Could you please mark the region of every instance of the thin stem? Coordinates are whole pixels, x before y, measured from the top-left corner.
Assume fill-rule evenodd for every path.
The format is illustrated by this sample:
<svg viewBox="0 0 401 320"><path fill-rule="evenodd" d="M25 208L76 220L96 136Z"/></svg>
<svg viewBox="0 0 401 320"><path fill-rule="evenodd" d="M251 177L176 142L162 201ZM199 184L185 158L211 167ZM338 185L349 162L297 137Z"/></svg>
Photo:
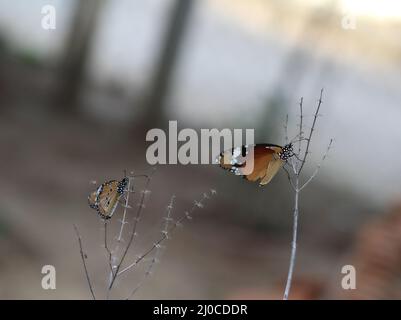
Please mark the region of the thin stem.
<svg viewBox="0 0 401 320"><path fill-rule="evenodd" d="M109 265L111 274L113 275L112 257L112 253L108 246L107 239L107 225L108 225L106 220L104 220L104 246L107 252L108 256Z"/></svg>
<svg viewBox="0 0 401 320"><path fill-rule="evenodd" d="M300 110L300 118L299 133L298 150L298 155L300 155L301 151L301 146L302 142L301 142L303 138L303 98L302 96L299 104Z"/></svg>
<svg viewBox="0 0 401 320"><path fill-rule="evenodd" d="M289 161L294 173L292 180L288 171L286 170L290 183L293 188L295 193L294 198L293 221L293 227L291 249L290 261L287 278L283 299L288 300L290 292L292 281L295 264L297 248L298 219L299 215L299 195L302 189L306 187L313 179L317 174L330 149L332 144L332 140L330 140L327 150L323 157L321 162L312 175L301 187L300 184L300 174L306 162L313 134L322 102L323 89L321 89L318 104L314 116L312 125L310 129L309 135L306 140L307 142L303 156L301 158L301 141L304 140L303 131L304 124L303 123L303 100L301 97L300 106L300 112L299 135L300 137L298 147L298 154L295 161L292 157Z"/></svg>
<svg viewBox="0 0 401 320"><path fill-rule="evenodd" d="M134 179L134 177L128 177L128 183L126 191L125 201L122 205L124 209L123 211L123 215L119 232L119 234L117 237L117 243L115 247L114 252L118 252L119 244L122 240L122 236L124 227L124 225L128 223L126 220L127 209L130 208L129 203L129 197L131 193L131 179ZM110 283L112 282L115 276L115 274L114 269L117 267L112 265L116 258L115 256L114 258L112 253L109 249L107 245L107 225L105 221L105 236L104 234L105 241L105 245L106 249L108 252L108 257L110 269L109 282ZM110 294L110 290L107 290L107 293L106 298L109 299ZM126 174L123 175L126 176Z"/></svg>
<svg viewBox="0 0 401 320"><path fill-rule="evenodd" d="M85 260L86 258L86 254L83 252L82 243L81 237L78 230L77 226L74 224L73 224L78 240L80 249L80 253L87 281L91 294L94 300L96 300L92 285L88 272Z"/></svg>
<svg viewBox="0 0 401 320"><path fill-rule="evenodd" d="M160 246L158 246L157 248L156 246L156 251L153 258L146 271L145 274L142 279L132 291L130 295L128 296L126 300L128 300L133 296L136 294L136 293L141 287L145 281L148 276L151 275L152 270L157 262L160 254ZM169 224L171 220L172 222L171 214L173 207L175 198L175 194L171 198L170 202L166 209L166 215L164 219L164 226L161 233L166 236L166 239L168 239Z"/></svg>
<svg viewBox="0 0 401 320"><path fill-rule="evenodd" d="M284 300L288 300L289 295L291 287L292 280L295 263L296 258L297 244L298 221L299 207L298 209L299 197L299 188L298 190L299 182L299 178L300 177L296 176L295 188L295 201L293 215L293 232L291 250L290 264L289 267L287 279L285 290L283 298Z"/></svg>
<svg viewBox="0 0 401 320"><path fill-rule="evenodd" d="M148 276L150 276L155 265L158 261L158 253L161 251L157 250L150 264L145 272L145 274L142 279L132 291L130 295L125 299L128 300L133 297L136 293L142 286Z"/></svg>
<svg viewBox="0 0 401 320"><path fill-rule="evenodd" d="M309 153L309 149L312 137L319 112L322 103L323 87L320 92L320 96L318 101L318 105L315 113L311 129L310 128L309 136L307 140L307 144L303 159L301 165L300 169L297 171L300 173L305 165L306 159Z"/></svg>
<svg viewBox="0 0 401 320"><path fill-rule="evenodd" d="M294 175L298 175L299 173L299 171L297 169L297 165L296 161L295 161L291 158L290 160L291 166L293 170Z"/></svg>
<svg viewBox="0 0 401 320"><path fill-rule="evenodd" d="M287 175L288 180L292 188L295 190L295 186L292 181L291 176L289 172L285 166L283 166L283 168L285 171Z"/></svg>
<svg viewBox="0 0 401 320"><path fill-rule="evenodd" d="M150 177L148 177L146 183L145 188L142 192L140 203L133 223L133 227L129 241L117 266L116 270L110 283L108 291L109 290L111 290L117 276L118 276L122 263L123 263L128 251L130 248L134 238L136 235L136 231L138 223L142 210L144 206L145 195L146 195L150 181Z"/></svg>
<svg viewBox="0 0 401 320"><path fill-rule="evenodd" d="M299 159L298 157L301 153L302 142L303 138L303 119L304 121L303 107L304 99L305 98L301 97L301 101L299 103L299 109L300 113L299 118L299 131L298 150L298 154L296 155L297 159ZM299 167L302 162L299 162L298 164L298 168Z"/></svg>
<svg viewBox="0 0 401 320"><path fill-rule="evenodd" d="M126 221L126 215L128 207L129 201L129 196L131 192L128 192L125 198L125 202L123 214L123 218L122 218L120 230L117 239L118 242L121 242L123 231L124 226L127 222ZM127 187L128 191L132 190L131 189L131 178L128 178L128 183ZM133 176L132 179L134 179Z"/></svg>
<svg viewBox="0 0 401 320"><path fill-rule="evenodd" d="M285 134L285 143L287 144L289 143L288 130L288 126L289 116L287 113L285 122L284 126Z"/></svg>
<svg viewBox="0 0 401 320"><path fill-rule="evenodd" d="M160 247L161 243L165 241L168 237L167 235L172 233L178 226L182 225L183 221L189 219L187 220L193 219L191 215L196 208L202 208L203 206L203 200L207 199L209 198L204 196L200 201L195 201L193 205L189 211L185 212L183 216L182 216L169 228L168 232L162 234L161 238L154 243L152 247L151 247L141 255L133 262L129 265L120 271L118 272L116 276L119 276L134 267L139 263L147 256L156 249ZM215 190L211 190L211 195L213 195L217 192Z"/></svg>
<svg viewBox="0 0 401 320"><path fill-rule="evenodd" d="M318 173L320 168L321 168L322 164L325 160L331 148L333 141L333 139L331 139L329 143L326 151L322 158L321 162L319 163L314 172L309 178L299 189L299 191L301 191L315 178Z"/></svg>

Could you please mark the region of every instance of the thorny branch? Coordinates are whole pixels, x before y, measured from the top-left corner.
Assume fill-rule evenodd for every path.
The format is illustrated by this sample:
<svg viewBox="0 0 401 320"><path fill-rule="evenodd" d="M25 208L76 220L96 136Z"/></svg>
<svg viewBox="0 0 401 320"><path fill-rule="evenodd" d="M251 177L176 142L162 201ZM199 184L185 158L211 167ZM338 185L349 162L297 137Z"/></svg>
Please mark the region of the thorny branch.
<svg viewBox="0 0 401 320"><path fill-rule="evenodd" d="M133 242L134 238L136 235L137 226L144 206L145 197L148 191L148 187L150 183L151 177L148 177L146 180L145 188L141 193L141 199L139 205L137 209L136 215L133 222L133 227L131 231L130 238L121 258L115 269L115 272L113 273L111 281L108 289L110 292L123 262Z"/></svg>
<svg viewBox="0 0 401 320"><path fill-rule="evenodd" d="M154 256L151 260L151 261L145 272L145 273L142 279L132 291L130 295L127 298L128 301L140 288L143 284L147 277L150 276L153 269L156 263L158 263L161 249L160 245L159 247L156 248ZM161 232L162 235L166 235L166 239L168 239L168 230L170 221L172 221L171 214L173 207L175 198L174 194L171 198L170 202L166 209L166 216L164 219L164 226Z"/></svg>
<svg viewBox="0 0 401 320"><path fill-rule="evenodd" d="M323 162L326 158L332 146L333 139L331 139L326 151L317 167L311 176L307 180L306 182L301 185L300 180L300 174L306 162L310 147L317 120L322 103L323 88L321 89L317 107L314 114L313 122L306 139L303 130L304 126L303 119L304 119L303 110L303 99L302 97L299 104L300 110L299 134L298 153L293 155L295 156L289 160L289 170L285 166L284 168L291 186L294 191L293 227L291 249L290 261L287 278L283 299L287 300L290 292L296 257L298 228L299 206L299 194L316 176ZM288 141L288 115L287 115L284 128L285 128L286 141ZM306 147L302 153L302 142L306 140Z"/></svg>
<svg viewBox="0 0 401 320"><path fill-rule="evenodd" d="M117 241L120 242L122 241L122 236L125 223L126 225L127 223L126 219L127 209L131 208L129 206L129 199L131 188L131 178L128 179L127 191L128 191L126 196L125 199L123 214L122 220L121 221L121 225ZM134 179L133 177L132 179Z"/></svg>
<svg viewBox="0 0 401 320"><path fill-rule="evenodd" d="M108 243L108 227L110 220L104 222L104 247L107 253L109 268L110 266L110 279L106 297L108 299L116 279L123 273L132 269L154 252L153 257L142 279L132 291L130 295L127 299L131 298L138 290L149 275L157 262L163 242L168 239L171 233L187 219L192 219L191 215L196 208L203 208L203 201L217 193L214 189L210 189L210 195L204 193L203 198L199 201L194 201L193 207L177 220L172 219L172 212L175 196L172 196L169 204L166 209L166 214L160 238L148 249L142 254L137 256L137 259L125 268L121 270L124 259L128 257L127 253L134 243L134 239L137 235L137 228L144 205L146 195L150 192L148 189L152 175L131 175L125 192L124 202L119 202L123 208L123 215L119 232L116 238L117 244L115 249L111 250ZM117 258L116 253L118 251L119 245L123 240L123 231L124 225L129 223L127 222L128 209L133 209L129 204L129 199L130 193L135 193L132 189L133 181L134 177L146 177L145 187L141 194L137 210L133 222L132 228L129 233L130 238L126 246L120 259ZM86 277L93 299L96 299L91 281L89 275L85 259L87 255L83 252L82 245L82 240L75 224L74 225L75 231L77 235L79 242L81 256ZM118 261L117 265L114 261Z"/></svg>
<svg viewBox="0 0 401 320"><path fill-rule="evenodd" d="M92 285L88 272L86 264L86 254L83 252L82 243L81 237L78 230L77 226L75 224L73 225L78 239L80 249L80 253L87 281L90 291L94 300L96 300Z"/></svg>
<svg viewBox="0 0 401 320"><path fill-rule="evenodd" d="M108 248L107 233L107 222L108 221L104 220L104 246L106 250L107 251L109 264L110 270L111 275L113 275L112 255L112 253L109 247Z"/></svg>
<svg viewBox="0 0 401 320"><path fill-rule="evenodd" d="M132 171L130 176L128 176L128 182L127 187L125 191L124 201L120 202L123 209L123 216L121 220L119 220L121 224L119 232L116 238L117 243L113 251L110 251L106 246L106 250L108 251L110 270L111 268L109 280L109 284L114 280L115 274L114 270L116 270L117 266L115 263L118 259L116 255L118 251L123 240L122 235L123 237L124 226L129 223L126 218L129 209L133 208L129 205L129 201L131 193L135 193L133 189L134 179L140 177L145 178L149 181L153 175L154 170L150 176L145 174L135 175ZM110 290L108 290L107 294L107 298L109 298ZM105 231L105 240L107 237L107 231ZM105 247L107 244L106 239L105 241ZM139 221L139 218L135 220Z"/></svg>
<svg viewBox="0 0 401 320"><path fill-rule="evenodd" d="M194 203L190 210L185 212L184 215L174 222L171 220L173 222L171 227L168 230L168 232L162 234L162 235L146 252L141 255L133 262L125 268L120 271L117 275L118 276L136 266L145 258L156 249L160 248L161 244L168 238L168 234L170 234L178 227L182 225L184 220L192 220L192 213L198 208L203 208L204 205L203 202L210 197L205 193L200 201L194 201ZM210 189L212 197L216 192L214 189Z"/></svg>

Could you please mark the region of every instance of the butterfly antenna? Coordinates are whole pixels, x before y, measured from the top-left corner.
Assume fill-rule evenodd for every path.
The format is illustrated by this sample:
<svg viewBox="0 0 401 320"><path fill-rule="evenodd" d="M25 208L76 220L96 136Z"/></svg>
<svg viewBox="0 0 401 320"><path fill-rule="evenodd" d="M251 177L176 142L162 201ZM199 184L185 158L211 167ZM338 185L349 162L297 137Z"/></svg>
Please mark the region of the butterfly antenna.
<svg viewBox="0 0 401 320"><path fill-rule="evenodd" d="M289 142L292 144L296 142L305 141L309 140L308 139L303 137L299 139L295 140L296 137Z"/></svg>
<svg viewBox="0 0 401 320"><path fill-rule="evenodd" d="M291 143L297 142L302 140L301 134L299 133L291 139L290 142ZM301 138L300 139L296 140L297 138Z"/></svg>
<svg viewBox="0 0 401 320"><path fill-rule="evenodd" d="M302 161L302 158L301 160L297 154L293 152L291 156L294 156L297 160Z"/></svg>

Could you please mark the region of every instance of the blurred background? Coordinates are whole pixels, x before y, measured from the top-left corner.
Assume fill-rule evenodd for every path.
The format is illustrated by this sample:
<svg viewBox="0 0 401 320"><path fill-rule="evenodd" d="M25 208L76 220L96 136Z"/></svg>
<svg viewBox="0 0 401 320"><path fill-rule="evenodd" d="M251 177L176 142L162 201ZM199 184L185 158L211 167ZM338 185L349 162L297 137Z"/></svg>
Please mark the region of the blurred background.
<svg viewBox="0 0 401 320"><path fill-rule="evenodd" d="M145 159L147 129L167 127L168 120L177 120L179 128L254 128L256 142L284 143L284 120L288 113L291 136L297 132L298 102L304 96L305 121L310 124L320 91L324 87L323 104L305 176L313 172L332 137L336 141L318 176L301 194L298 253L290 299L401 299L401 154L398 149L401 144L401 3L396 0L126 0L45 1L0 0L0 299L90 299L72 223L77 223L82 237L90 275L99 298L103 298L107 281L107 258L102 244L103 224L87 203L87 195L104 181L122 178L124 170L148 174L151 170ZM162 217L172 194L176 195L173 216L178 217L213 187L218 193L166 242L161 259L134 298L141 299L279 299L283 294L290 254L293 196L283 171L268 186L261 188L211 165L160 165L154 174L138 234L138 241L129 253L130 262L160 237ZM123 298L139 283L148 261L136 270L126 274L116 285L110 298ZM341 267L354 264L357 272L357 289L346 291L341 288ZM41 268L48 264L56 266L57 290L43 290ZM44 5L52 5L56 11L56 29L42 28ZM116 234L121 213L119 209L113 218L110 239ZM138 191L144 184L138 181Z"/></svg>

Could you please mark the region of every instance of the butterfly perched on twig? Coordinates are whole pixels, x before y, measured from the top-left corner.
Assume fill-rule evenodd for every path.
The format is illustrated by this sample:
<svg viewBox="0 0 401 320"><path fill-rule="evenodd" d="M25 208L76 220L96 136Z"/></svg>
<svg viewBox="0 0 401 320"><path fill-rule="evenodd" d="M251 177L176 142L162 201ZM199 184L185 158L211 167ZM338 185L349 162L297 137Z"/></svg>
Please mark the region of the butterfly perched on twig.
<svg viewBox="0 0 401 320"><path fill-rule="evenodd" d="M126 176L120 181L115 180L111 180L104 183L99 186L95 191L90 194L88 198L89 206L97 211L97 212L102 218L106 220L111 218L117 206L119 201L123 195L126 190L129 180Z"/></svg>
<svg viewBox="0 0 401 320"><path fill-rule="evenodd" d="M223 168L250 181L259 181L259 185L262 186L268 184L286 162L290 158L295 155L293 151L293 144L290 143L282 147L274 144L267 144L245 145L227 150L221 153L216 160L219 165Z"/></svg>

